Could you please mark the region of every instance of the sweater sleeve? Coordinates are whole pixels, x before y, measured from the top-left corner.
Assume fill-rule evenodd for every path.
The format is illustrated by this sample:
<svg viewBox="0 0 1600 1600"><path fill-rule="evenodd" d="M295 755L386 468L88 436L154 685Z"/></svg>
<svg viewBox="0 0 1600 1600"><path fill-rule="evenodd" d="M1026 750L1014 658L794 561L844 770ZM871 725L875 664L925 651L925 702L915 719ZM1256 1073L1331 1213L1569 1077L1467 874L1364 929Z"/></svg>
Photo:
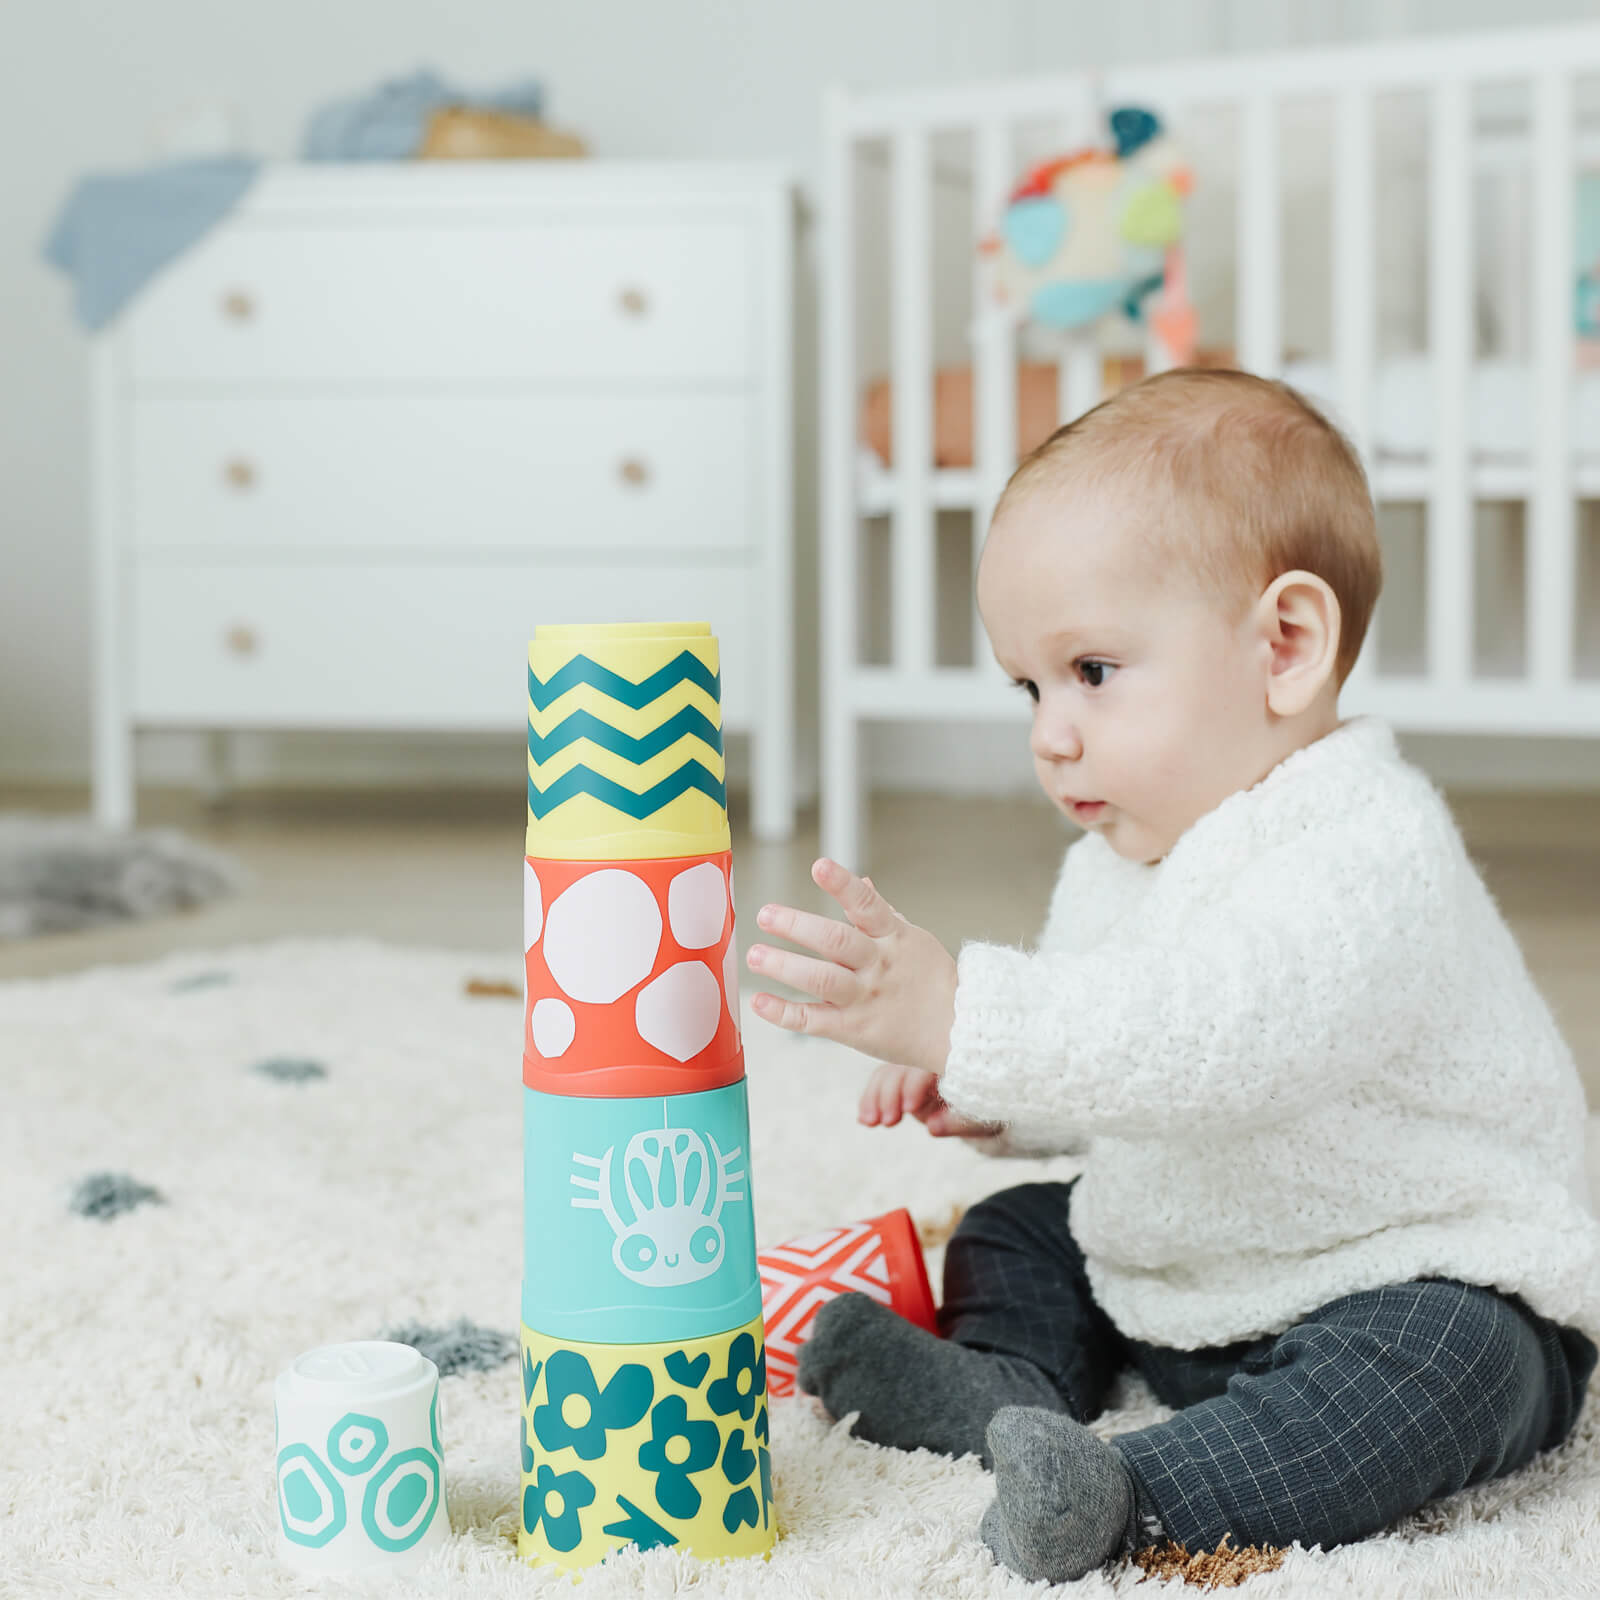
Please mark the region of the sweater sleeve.
<svg viewBox="0 0 1600 1600"><path fill-rule="evenodd" d="M1085 1136L1143 1137L1271 1123L1296 1116L1333 1091L1377 1069L1407 1040L1425 1006L1421 993L1450 933L1441 882L1450 864L1433 829L1399 817L1380 826L1349 824L1308 834L1252 860L1180 926L1161 925L1137 941L1125 935L1084 950L1027 952L985 943L966 944L959 955L954 1024L941 1093L963 1115L1027 1128L1031 1140L1070 1144Z"/></svg>
<svg viewBox="0 0 1600 1600"><path fill-rule="evenodd" d="M1045 1160L1061 1156L1075 1156L1084 1153L1088 1140L1083 1137L1031 1137L1024 1130L1008 1125L1000 1125L995 1133L965 1136L964 1141L970 1148L987 1157Z"/></svg>

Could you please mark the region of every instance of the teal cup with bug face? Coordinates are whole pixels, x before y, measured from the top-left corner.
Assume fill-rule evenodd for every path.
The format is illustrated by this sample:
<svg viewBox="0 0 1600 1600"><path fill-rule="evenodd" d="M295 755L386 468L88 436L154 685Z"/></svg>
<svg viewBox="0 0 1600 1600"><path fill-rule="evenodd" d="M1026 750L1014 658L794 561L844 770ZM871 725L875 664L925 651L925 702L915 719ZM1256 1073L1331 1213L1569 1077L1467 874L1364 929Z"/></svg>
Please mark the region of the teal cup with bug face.
<svg viewBox="0 0 1600 1600"><path fill-rule="evenodd" d="M751 1201L746 1083L742 1080L715 1090L650 1098L585 1098L523 1089L525 1125L523 1323L550 1337L593 1343L642 1344L696 1338L742 1325L762 1311Z"/></svg>

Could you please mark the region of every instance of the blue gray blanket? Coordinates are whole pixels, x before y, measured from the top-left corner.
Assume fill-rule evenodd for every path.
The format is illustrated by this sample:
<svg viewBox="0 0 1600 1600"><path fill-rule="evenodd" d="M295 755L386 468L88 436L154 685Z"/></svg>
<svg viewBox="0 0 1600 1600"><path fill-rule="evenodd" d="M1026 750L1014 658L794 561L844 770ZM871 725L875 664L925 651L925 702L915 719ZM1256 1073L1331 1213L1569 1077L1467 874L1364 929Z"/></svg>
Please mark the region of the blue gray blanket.
<svg viewBox="0 0 1600 1600"><path fill-rule="evenodd" d="M168 163L142 172L81 178L63 206L44 244L45 259L74 279L74 307L81 325L93 331L109 323L151 276L201 238L233 209L255 178L261 164L251 157L219 157ZM543 99L539 85L525 80L486 94L462 92L431 71L420 71L361 95L329 104L311 116L301 154L309 161L375 161L404 159L415 153L422 140L430 114L441 106L469 106L537 116Z"/></svg>

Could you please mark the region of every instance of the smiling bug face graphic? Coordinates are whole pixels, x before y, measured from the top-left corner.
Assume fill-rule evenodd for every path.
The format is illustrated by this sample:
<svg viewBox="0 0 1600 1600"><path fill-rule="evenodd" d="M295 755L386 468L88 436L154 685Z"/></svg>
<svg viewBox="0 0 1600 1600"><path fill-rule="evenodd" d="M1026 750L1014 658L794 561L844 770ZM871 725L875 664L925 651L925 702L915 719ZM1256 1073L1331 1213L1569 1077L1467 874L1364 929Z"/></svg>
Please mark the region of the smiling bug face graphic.
<svg viewBox="0 0 1600 1600"><path fill-rule="evenodd" d="M723 1154L712 1134L672 1126L663 1101L663 1125L631 1136L618 1163L615 1144L598 1157L574 1152L573 1186L588 1193L572 1198L573 1208L600 1210L613 1231L612 1263L630 1280L649 1287L674 1287L692 1283L714 1274L727 1252L721 1216L728 1203L746 1200L740 1147Z"/></svg>

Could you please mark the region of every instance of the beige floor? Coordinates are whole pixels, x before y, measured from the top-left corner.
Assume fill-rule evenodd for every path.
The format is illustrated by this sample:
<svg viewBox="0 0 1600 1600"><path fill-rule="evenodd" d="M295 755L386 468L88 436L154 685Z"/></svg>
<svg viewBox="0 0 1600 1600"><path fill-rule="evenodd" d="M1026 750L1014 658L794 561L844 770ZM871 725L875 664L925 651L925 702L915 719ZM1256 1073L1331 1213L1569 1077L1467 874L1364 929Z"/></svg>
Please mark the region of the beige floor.
<svg viewBox="0 0 1600 1600"><path fill-rule="evenodd" d="M245 893L189 915L0 947L0 977L30 976L146 959L170 951L298 935L362 934L394 941L515 954L519 948L522 814L515 800L496 790L392 795L386 792L246 793L213 811L181 792L145 795L140 823L178 825L237 856L253 877ZM1600 1108L1600 800L1591 795L1495 794L1451 796L1468 843L1577 1055L1592 1105ZM1028 940L1039 926L1067 831L1041 799L952 799L923 795L879 795L873 808L873 879L905 915L935 931L953 950L965 939ZM823 909L830 903L808 881L818 842L815 815L804 816L794 841L764 845L750 839L736 796L734 849L742 945L751 941L756 908L772 898ZM0 809L78 811L87 797L71 790L0 791Z"/></svg>

